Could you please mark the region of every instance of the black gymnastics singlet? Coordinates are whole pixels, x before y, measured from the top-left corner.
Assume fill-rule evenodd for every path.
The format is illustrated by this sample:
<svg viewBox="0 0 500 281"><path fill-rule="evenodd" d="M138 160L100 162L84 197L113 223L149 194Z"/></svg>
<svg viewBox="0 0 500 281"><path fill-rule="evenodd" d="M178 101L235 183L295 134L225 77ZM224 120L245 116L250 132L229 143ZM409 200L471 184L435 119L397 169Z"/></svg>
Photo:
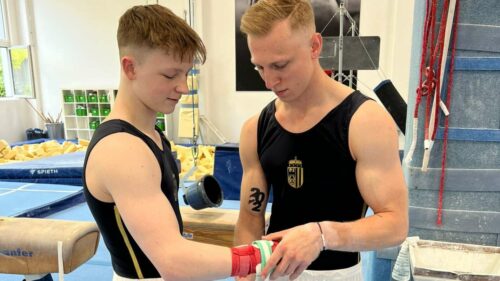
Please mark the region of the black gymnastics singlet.
<svg viewBox="0 0 500 281"><path fill-rule="evenodd" d="M356 163L352 157L348 146L349 125L352 117L361 104L370 99L357 91L349 95L312 128L302 133L292 133L284 129L275 118L275 100L268 104L261 112L258 123L258 153L266 178L269 188L273 193L273 200L272 211L268 233L274 232L311 222L328 221L344 222L357 220L365 215L366 207L363 199L360 194L355 176ZM319 256L307 269L312 270L331 270L347 268L356 265L359 261L359 252L327 251L321 251Z"/></svg>
<svg viewBox="0 0 500 281"><path fill-rule="evenodd" d="M85 178L85 171L88 158L93 148L100 140L109 135L122 132L128 133L142 139L154 153L162 172L161 189L172 206L178 221L180 228L179 230L182 235L183 226L177 196L179 179L177 166L171 152L170 144L160 130L156 128L161 137L162 145L162 149L159 148L153 140L129 123L122 120L114 119L102 123L94 133L86 153L83 176L84 192L88 205L95 220L101 232L104 241L111 255L113 270L120 276L128 278L159 278L161 276L130 234L119 213L114 203L109 203L100 201L94 197L89 192Z"/></svg>

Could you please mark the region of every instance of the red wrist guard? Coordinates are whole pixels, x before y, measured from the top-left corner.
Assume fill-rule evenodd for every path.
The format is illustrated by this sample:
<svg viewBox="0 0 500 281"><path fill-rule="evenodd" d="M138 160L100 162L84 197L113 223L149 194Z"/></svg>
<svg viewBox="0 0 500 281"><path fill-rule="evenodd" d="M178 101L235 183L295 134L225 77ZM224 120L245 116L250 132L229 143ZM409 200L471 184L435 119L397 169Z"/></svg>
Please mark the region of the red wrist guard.
<svg viewBox="0 0 500 281"><path fill-rule="evenodd" d="M231 248L232 256L232 267L231 276L237 276L244 277L250 274L256 273L256 266L261 263L261 254L259 249L251 245L244 245L240 246ZM274 241L272 247L272 252L277 247L278 242Z"/></svg>
<svg viewBox="0 0 500 281"><path fill-rule="evenodd" d="M256 272L256 267L258 263L260 263L261 258L260 255L260 251L251 245L245 245L243 246L234 247L231 249L232 253L232 269L231 276L237 276L244 277L248 275Z"/></svg>

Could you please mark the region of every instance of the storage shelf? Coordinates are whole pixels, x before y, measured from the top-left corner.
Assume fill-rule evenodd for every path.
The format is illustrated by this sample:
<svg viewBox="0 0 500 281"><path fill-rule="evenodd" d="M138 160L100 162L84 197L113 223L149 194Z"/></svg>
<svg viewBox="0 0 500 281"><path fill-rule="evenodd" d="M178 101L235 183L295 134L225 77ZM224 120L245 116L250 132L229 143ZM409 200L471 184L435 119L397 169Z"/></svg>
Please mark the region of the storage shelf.
<svg viewBox="0 0 500 281"><path fill-rule="evenodd" d="M93 133L102 120L104 120L111 110L117 90L109 89L87 89L62 89L61 94L65 126L65 130L66 138L89 139L92 137ZM92 115L93 112L99 115Z"/></svg>
<svg viewBox="0 0 500 281"><path fill-rule="evenodd" d="M61 95L64 121L65 125L65 137L68 139L85 139L90 140L95 130L99 125L108 115L113 106L117 91L116 89L105 89L82 88L78 89L61 89ZM166 116L163 114L157 114L157 124L164 124L162 129L166 131ZM92 115L92 111L98 114L99 115Z"/></svg>

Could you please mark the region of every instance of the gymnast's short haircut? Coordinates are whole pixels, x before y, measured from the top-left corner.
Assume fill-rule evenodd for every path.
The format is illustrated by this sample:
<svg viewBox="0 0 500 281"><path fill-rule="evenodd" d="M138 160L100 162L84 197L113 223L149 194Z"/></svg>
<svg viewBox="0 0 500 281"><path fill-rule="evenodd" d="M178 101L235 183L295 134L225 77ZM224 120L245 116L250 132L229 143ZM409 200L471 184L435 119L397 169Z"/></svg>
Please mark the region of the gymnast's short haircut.
<svg viewBox="0 0 500 281"><path fill-rule="evenodd" d="M195 31L181 18L176 15L169 9L160 5L138 5L129 9L121 16L117 33L117 38L120 56L121 57L126 55L137 54L137 50L160 49L182 61L194 59L203 64L206 59L206 49L201 39Z"/></svg>

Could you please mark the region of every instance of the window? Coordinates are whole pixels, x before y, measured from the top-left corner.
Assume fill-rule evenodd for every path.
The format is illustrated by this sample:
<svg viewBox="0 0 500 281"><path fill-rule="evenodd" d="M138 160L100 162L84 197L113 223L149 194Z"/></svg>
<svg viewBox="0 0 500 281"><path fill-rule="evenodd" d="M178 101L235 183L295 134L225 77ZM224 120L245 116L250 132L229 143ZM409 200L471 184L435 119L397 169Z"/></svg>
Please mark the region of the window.
<svg viewBox="0 0 500 281"><path fill-rule="evenodd" d="M34 95L33 73L32 72L31 57L30 46L17 46L9 48L9 55L11 67L12 75L13 88L15 96L28 97L33 97Z"/></svg>
<svg viewBox="0 0 500 281"><path fill-rule="evenodd" d="M5 73L4 69L7 69L6 64L6 48L4 47L0 47L0 99L1 97L5 97L7 96L5 86L5 81L4 76L5 78Z"/></svg>
<svg viewBox="0 0 500 281"><path fill-rule="evenodd" d="M7 9L7 4L5 0L0 0L0 98L5 97L12 97L33 98L35 91L33 75L31 49L29 45L21 46L13 46L9 34L12 26L8 19L12 19L17 20L22 19L26 19L26 13L17 12L9 18L7 11L22 11L18 7L11 9ZM15 5L20 2L10 0L9 4Z"/></svg>
<svg viewBox="0 0 500 281"><path fill-rule="evenodd" d="M0 41L8 41L8 26L6 23L6 18L5 0L1 0L0 3Z"/></svg>
<svg viewBox="0 0 500 281"><path fill-rule="evenodd" d="M6 19L6 15L5 2L4 0L0 0L0 97L5 97L6 95L5 83L5 79L4 79L6 71L5 72L6 67L7 59L6 61L7 55L6 51L9 45L8 34L8 27Z"/></svg>

